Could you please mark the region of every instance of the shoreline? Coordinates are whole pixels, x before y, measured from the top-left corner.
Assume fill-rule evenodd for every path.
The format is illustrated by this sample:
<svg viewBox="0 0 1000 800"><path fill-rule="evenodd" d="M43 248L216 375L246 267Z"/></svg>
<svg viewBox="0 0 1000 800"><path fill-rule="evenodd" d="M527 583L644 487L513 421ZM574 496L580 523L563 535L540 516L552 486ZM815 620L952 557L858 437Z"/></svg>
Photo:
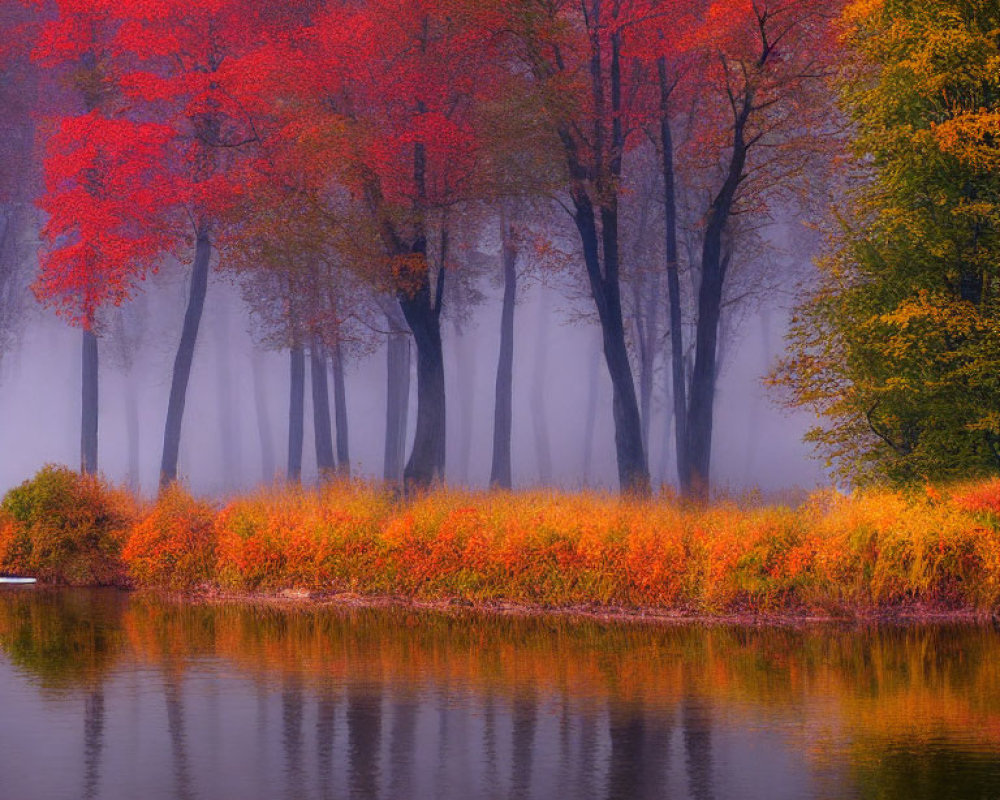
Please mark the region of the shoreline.
<svg viewBox="0 0 1000 800"><path fill-rule="evenodd" d="M1000 617L994 612L972 609L951 609L917 603L893 607L845 610L842 614L805 609L797 611L773 612L746 611L712 614L680 608L637 608L591 605L547 606L501 601L475 602L455 598L431 600L395 595L288 589L274 592L243 592L209 588L186 591L174 591L152 587L116 589L139 597L150 596L173 602L194 605L233 605L299 611L326 610L406 610L418 613L488 618L549 619L573 622L595 622L610 626L648 625L662 627L679 627L802 628L815 626L850 627L961 625L1000 625ZM56 589L65 588L53 584L38 584L38 588Z"/></svg>

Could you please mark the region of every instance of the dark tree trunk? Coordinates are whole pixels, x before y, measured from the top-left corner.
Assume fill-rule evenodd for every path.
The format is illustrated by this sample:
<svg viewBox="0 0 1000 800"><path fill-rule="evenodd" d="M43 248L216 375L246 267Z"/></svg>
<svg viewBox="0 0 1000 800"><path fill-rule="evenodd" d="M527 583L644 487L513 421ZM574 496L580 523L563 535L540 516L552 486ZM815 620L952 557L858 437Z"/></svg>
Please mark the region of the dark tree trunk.
<svg viewBox="0 0 1000 800"><path fill-rule="evenodd" d="M649 461L650 451L650 437L652 410L652 400L658 347L659 331L658 319L660 296L659 276L654 273L634 282L637 311L637 341L639 353L639 397L643 447Z"/></svg>
<svg viewBox="0 0 1000 800"><path fill-rule="evenodd" d="M262 478L265 485L273 482L276 469L276 459L271 427L263 372L261 368L259 354L255 351L252 358L252 365L255 409L258 432L261 449Z"/></svg>
<svg viewBox="0 0 1000 800"><path fill-rule="evenodd" d="M305 360L304 346L296 345L290 349L290 389L287 479L292 482L299 482L301 478L304 430Z"/></svg>
<svg viewBox="0 0 1000 800"><path fill-rule="evenodd" d="M584 449L583 454L582 480L584 486L590 486L598 403L599 383L599 374L601 358L601 339L599 335L594 348L588 381L587 402L583 436Z"/></svg>
<svg viewBox="0 0 1000 800"><path fill-rule="evenodd" d="M672 89L668 80L665 58L659 58L658 65L660 92L660 138L664 191L666 255L666 269L668 288L668 320L671 344L671 366L673 409L678 480L682 494L689 495L691 491L691 475L688 452L688 415L682 320L682 303L680 289L678 257L676 187L674 164L674 151L669 116L669 100Z"/></svg>
<svg viewBox="0 0 1000 800"><path fill-rule="evenodd" d="M725 182L710 208L703 241L701 278L699 290L695 353L695 360L691 380L687 432L687 449L690 472L690 494L701 500L707 500L710 492L710 464L717 372L719 327L721 316L724 284L728 263L723 254L723 239L739 185L742 180L746 157L746 149L741 125L737 125L731 157Z"/></svg>
<svg viewBox="0 0 1000 800"><path fill-rule="evenodd" d="M211 247L211 242L207 228L203 226L198 229L188 302L181 337L175 359L165 425L159 487L164 488L176 480L183 417L195 346L206 297Z"/></svg>
<svg viewBox="0 0 1000 800"><path fill-rule="evenodd" d="M504 289L501 322L500 348L496 380L492 462L490 483L504 489L512 489L511 440L512 434L514 333L514 321L517 286L517 274L516 270L517 250L510 238L508 229L504 224L503 235L504 240L502 256L503 262Z"/></svg>
<svg viewBox="0 0 1000 800"><path fill-rule="evenodd" d="M216 348L216 368L217 394L223 469L224 473L222 483L223 489L230 490L242 484L241 470L242 460L240 449L241 438L239 428L239 418L235 401L237 396L233 390L234 385L229 338L229 315L227 305L219 304L212 324Z"/></svg>
<svg viewBox="0 0 1000 800"><path fill-rule="evenodd" d="M446 408L442 342L440 326L440 312L444 278L443 270L439 272L436 290L433 299L429 269L424 272L416 292L399 295L400 306L413 335L417 353L417 416L413 448L404 471L404 482L407 490L426 488L444 475L446 432ZM426 254L426 242L420 239L413 248L415 254Z"/></svg>
<svg viewBox="0 0 1000 800"><path fill-rule="evenodd" d="M138 491L140 484L140 427L138 399L136 390L134 370L129 370L126 379L125 395L127 448L128 456L127 478L129 487L133 492Z"/></svg>
<svg viewBox="0 0 1000 800"><path fill-rule="evenodd" d="M339 473L346 477L350 475L349 429L347 409L346 386L343 353L341 343L336 341L332 356L332 367L334 387L334 403L336 422L336 448Z"/></svg>
<svg viewBox="0 0 1000 800"><path fill-rule="evenodd" d="M384 461L384 479L391 484L398 485L402 482L405 457L410 381L410 334L401 329L391 317L387 317L391 332L387 344L387 390L386 427Z"/></svg>
<svg viewBox="0 0 1000 800"><path fill-rule="evenodd" d="M314 423L314 434L317 466L321 480L328 479L336 468L334 456L326 366L326 357L321 344L314 340L310 347L311 382Z"/></svg>
<svg viewBox="0 0 1000 800"><path fill-rule="evenodd" d="M601 210L602 234L598 236L595 210L586 194L577 193L574 199L576 209L575 220L580 234L592 292L598 311L602 330L604 354L612 384L616 448L620 487L623 492L650 493L650 481L646 456L642 442L642 424L632 371L628 355L622 311L618 262L618 214L616 202L609 200ZM602 272L600 254L603 250L605 267Z"/></svg>
<svg viewBox="0 0 1000 800"><path fill-rule="evenodd" d="M454 365L453 377L455 389L454 397L457 405L457 434L452 441L453 452L456 457L451 468L452 478L462 486L468 483L472 449L472 438L474 426L474 406L477 363L472 339L464 334L461 324L457 320L453 326L454 335L453 339Z"/></svg>
<svg viewBox="0 0 1000 800"><path fill-rule="evenodd" d="M544 287L538 299L538 314L535 335L535 357L533 381L531 395L532 419L539 483L544 486L551 485L553 472L546 400L546 379L548 375L548 340L547 325L548 311Z"/></svg>
<svg viewBox="0 0 1000 800"><path fill-rule="evenodd" d="M96 474L98 469L98 435L99 379L98 340L96 334L91 329L84 329L82 337L82 406L81 429L81 471L86 474Z"/></svg>

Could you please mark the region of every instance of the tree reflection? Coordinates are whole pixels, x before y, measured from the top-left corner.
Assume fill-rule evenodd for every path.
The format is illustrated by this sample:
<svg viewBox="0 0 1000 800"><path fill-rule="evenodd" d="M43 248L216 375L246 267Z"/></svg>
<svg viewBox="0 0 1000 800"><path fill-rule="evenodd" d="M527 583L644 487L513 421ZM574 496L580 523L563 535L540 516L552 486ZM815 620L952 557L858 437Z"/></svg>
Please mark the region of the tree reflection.
<svg viewBox="0 0 1000 800"><path fill-rule="evenodd" d="M180 685L180 677L177 669L168 664L165 671L164 697L166 704L168 732L174 767L174 776L178 800L193 800L195 796L192 785L187 755L186 739L184 717L185 717L183 696Z"/></svg>
<svg viewBox="0 0 1000 800"><path fill-rule="evenodd" d="M92 800L98 796L100 781L100 767L104 741L104 692L102 687L98 686L88 694L85 702L84 721L84 800Z"/></svg>
<svg viewBox="0 0 1000 800"><path fill-rule="evenodd" d="M358 800L370 800L377 797L379 792L379 754L381 743L381 730L382 712L380 696L370 687L353 682L348 689L346 716L348 735L348 774L349 796Z"/></svg>
<svg viewBox="0 0 1000 800"><path fill-rule="evenodd" d="M528 797L531 785L537 718L537 696L533 688L524 688L515 693L511 703L512 727L511 800L522 800Z"/></svg>
<svg viewBox="0 0 1000 800"><path fill-rule="evenodd" d="M405 690L401 690L393 699L392 726L390 736L389 753L391 768L391 775L388 796L394 800L403 800L411 796L413 789L413 771L416 742L416 725L419 705L415 697Z"/></svg>
<svg viewBox="0 0 1000 800"><path fill-rule="evenodd" d="M333 755L335 740L335 727L337 700L328 681L320 687L317 708L316 736L317 748L317 764L319 779L319 792L322 800L329 800L333 797L332 782L332 775Z"/></svg>
<svg viewBox="0 0 1000 800"><path fill-rule="evenodd" d="M664 796L668 773L671 730L670 722L645 709L642 703L634 700L612 705L609 711L609 735L611 747L608 782L608 800L645 800Z"/></svg>
<svg viewBox="0 0 1000 800"><path fill-rule="evenodd" d="M291 800L299 800L305 796L303 757L303 693L300 679L294 674L287 677L282 693L282 741L285 758L285 770L287 782L286 796Z"/></svg>

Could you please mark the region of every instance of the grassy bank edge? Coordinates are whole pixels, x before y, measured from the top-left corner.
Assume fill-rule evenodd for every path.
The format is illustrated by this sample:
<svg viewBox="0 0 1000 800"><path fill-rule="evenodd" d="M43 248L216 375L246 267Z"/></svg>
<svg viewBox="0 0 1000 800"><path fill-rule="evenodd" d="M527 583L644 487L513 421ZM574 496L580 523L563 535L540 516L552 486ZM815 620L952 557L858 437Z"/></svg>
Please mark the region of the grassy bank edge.
<svg viewBox="0 0 1000 800"><path fill-rule="evenodd" d="M586 493L480 493L442 489L406 501L374 483L340 482L313 489L280 485L215 504L173 486L151 503L95 478L48 466L0 502L0 572L34 575L45 583L145 587L199 596L328 598L371 603L373 598L432 606L638 619L725 620L989 619L1000 606L1000 481L902 492L885 490L844 495L833 491L818 492L796 507L727 502L707 507L684 506L668 498L638 499Z"/></svg>

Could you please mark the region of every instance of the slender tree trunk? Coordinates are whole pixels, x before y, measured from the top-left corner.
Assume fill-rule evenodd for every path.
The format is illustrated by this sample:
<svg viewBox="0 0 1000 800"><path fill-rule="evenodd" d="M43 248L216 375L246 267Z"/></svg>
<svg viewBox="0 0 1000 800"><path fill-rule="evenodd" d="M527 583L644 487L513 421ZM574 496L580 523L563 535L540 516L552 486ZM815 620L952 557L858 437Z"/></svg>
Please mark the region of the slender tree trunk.
<svg viewBox="0 0 1000 800"><path fill-rule="evenodd" d="M591 476L599 390L599 374L601 358L601 337L598 333L588 379L587 403L583 439L584 444L582 478L584 486L589 486L591 482Z"/></svg>
<svg viewBox="0 0 1000 800"><path fill-rule="evenodd" d="M516 270L517 250L510 237L506 222L502 221L503 250L502 248L504 288L501 322L500 348L496 380L492 462L490 484L507 490L512 488L511 441L512 437L514 334L514 322L517 286L517 274Z"/></svg>
<svg viewBox="0 0 1000 800"><path fill-rule="evenodd" d="M271 429L265 382L259 354L255 349L252 358L252 367L256 418L261 450L262 480L266 484L273 483L276 469L276 462L275 449Z"/></svg>
<svg viewBox="0 0 1000 800"><path fill-rule="evenodd" d="M757 478L757 454L761 438L762 427L760 417L763 400L758 383L750 399L748 406L747 429L747 446L745 458L744 473L747 485L752 485ZM772 358L770 312L766 307L761 309L759 318L761 338L761 378L771 372L771 362Z"/></svg>
<svg viewBox="0 0 1000 800"><path fill-rule="evenodd" d="M335 344L332 356L332 367L334 387L334 403L336 422L336 444L338 468L339 473L345 477L350 476L349 431L346 391L346 385L343 352L339 339Z"/></svg>
<svg viewBox="0 0 1000 800"><path fill-rule="evenodd" d="M304 431L305 359L304 346L295 344L290 351L290 390L287 479L292 482L299 482L301 478Z"/></svg>
<svg viewBox="0 0 1000 800"><path fill-rule="evenodd" d="M671 347L671 366L673 409L676 448L676 466L681 493L688 496L691 491L691 475L688 452L688 415L682 320L682 302L680 289L677 229L676 185L674 163L674 149L669 117L669 100L672 89L668 81L666 62L662 56L658 62L660 93L660 139L664 188L666 259L666 269L668 288L668 319Z"/></svg>
<svg viewBox="0 0 1000 800"><path fill-rule="evenodd" d="M128 453L128 486L134 492L138 491L140 484L140 441L141 433L140 428L138 399L136 390L134 369L129 369L126 378L125 392L127 449Z"/></svg>
<svg viewBox="0 0 1000 800"><path fill-rule="evenodd" d="M612 384L616 450L620 487L623 492L648 494L651 488L646 454L643 447L641 416L627 348L621 300L618 197L624 147L624 131L622 119L621 54L621 34L617 31L610 36L610 64L604 64L603 38L595 33L603 23L597 14L588 24L594 28L591 42L590 75L595 107L603 112L610 111L611 129L609 138L605 123L597 122L593 144L595 169L590 170L579 163L577 146L570 144L567 151L569 171L575 183L571 191L574 208L574 220L580 235L586 270L602 329L605 358ZM597 207L587 187L591 172L597 175L593 191L600 199ZM574 142L571 132L560 131L563 142ZM610 98L605 96L605 73L610 79Z"/></svg>
<svg viewBox="0 0 1000 800"><path fill-rule="evenodd" d="M741 128L738 124L734 138L734 144L726 180L711 206L703 241L701 279L699 290L695 353L695 359L691 382L687 448L689 460L691 494L701 500L707 500L710 492L710 465L717 373L718 343L725 276L728 268L728 259L723 254L723 239L738 187L742 179L746 151Z"/></svg>
<svg viewBox="0 0 1000 800"><path fill-rule="evenodd" d="M453 327L454 335L453 341L455 398L457 402L457 441L453 440L453 446L457 458L452 467L452 474L457 483L464 485L468 483L472 445L472 437L474 425L474 389L476 382L477 362L473 348L474 344L471 337L465 335L460 323L456 321Z"/></svg>
<svg viewBox="0 0 1000 800"><path fill-rule="evenodd" d="M423 275L419 286L414 293L402 293L399 297L400 306L413 335L417 353L417 418L413 448L404 471L404 482L407 490L426 488L444 475L446 432L446 400L442 340L440 326L440 312L444 278L443 269L439 274L435 293L437 302L432 297L429 269ZM426 254L426 241L420 239L412 249L415 254Z"/></svg>
<svg viewBox="0 0 1000 800"><path fill-rule="evenodd" d="M203 225L198 229L188 302L181 337L175 359L165 425L159 487L164 488L176 480L183 417L195 346L206 297L211 247L210 237L207 227Z"/></svg>
<svg viewBox="0 0 1000 800"><path fill-rule="evenodd" d="M82 337L82 408L81 431L81 471L86 474L96 474L98 469L98 435L99 381L98 340L96 334L90 329L84 329Z"/></svg>
<svg viewBox="0 0 1000 800"><path fill-rule="evenodd" d="M334 456L326 365L326 357L321 344L313 339L310 350L312 400L314 421L314 434L317 465L321 480L326 480L331 477L336 467Z"/></svg>
<svg viewBox="0 0 1000 800"><path fill-rule="evenodd" d="M238 487L242 484L239 422L235 401L237 396L233 390L234 384L229 337L229 312L226 303L219 303L212 324L215 342L217 394L223 470L224 474L222 484L226 491Z"/></svg>
<svg viewBox="0 0 1000 800"><path fill-rule="evenodd" d="M410 381L410 335L397 327L391 317L387 317L391 331L387 344L387 396L384 465L384 479L389 483L398 485L402 482L405 457Z"/></svg>
<svg viewBox="0 0 1000 800"><path fill-rule="evenodd" d="M539 481L540 485L551 485L553 473L546 401L546 379L548 375L548 334L547 329L548 309L544 287L539 294L537 322L535 333L535 359L532 389L532 419Z"/></svg>
<svg viewBox="0 0 1000 800"><path fill-rule="evenodd" d="M650 489L648 466L642 443L642 424L632 371L628 355L622 311L618 265L618 214L615 204L601 210L602 232L599 238L594 209L588 197L578 193L574 200L576 207L575 220L580 234L593 296L598 309L602 329L604 353L613 389L613 413L615 425L615 438L620 487L625 492L649 493ZM604 254L605 267L601 269L601 250Z"/></svg>

